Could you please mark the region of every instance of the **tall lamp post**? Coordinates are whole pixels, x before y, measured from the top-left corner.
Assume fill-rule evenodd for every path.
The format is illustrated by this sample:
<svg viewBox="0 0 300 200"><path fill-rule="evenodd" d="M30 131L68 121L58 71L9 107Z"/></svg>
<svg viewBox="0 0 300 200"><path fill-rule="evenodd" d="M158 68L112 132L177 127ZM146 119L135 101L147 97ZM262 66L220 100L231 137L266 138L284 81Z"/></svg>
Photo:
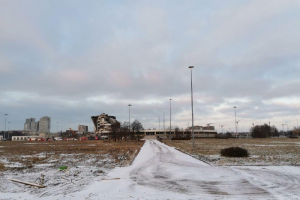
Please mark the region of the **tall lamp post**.
<svg viewBox="0 0 300 200"><path fill-rule="evenodd" d="M159 117L159 133L160 131L160 115Z"/></svg>
<svg viewBox="0 0 300 200"><path fill-rule="evenodd" d="M223 132L223 127L226 125L219 125L221 126L218 126L222 128L222 134L225 134Z"/></svg>
<svg viewBox="0 0 300 200"><path fill-rule="evenodd" d="M57 134L58 132L58 123L60 122L57 122Z"/></svg>
<svg viewBox="0 0 300 200"><path fill-rule="evenodd" d="M5 116L5 125L4 138L7 138L5 137L6 129L6 118L8 114L4 114Z"/></svg>
<svg viewBox="0 0 300 200"><path fill-rule="evenodd" d="M192 68L193 70L194 66L189 66L189 67L191 70L191 101L192 115L192 132L193 146L193 152L194 150L194 121L193 106L193 94L192 79Z"/></svg>
<svg viewBox="0 0 300 200"><path fill-rule="evenodd" d="M164 109L163 111L163 126L164 136L166 134L165 131L165 122L164 113Z"/></svg>
<svg viewBox="0 0 300 200"><path fill-rule="evenodd" d="M173 99L170 99L170 143L171 141L171 100Z"/></svg>
<svg viewBox="0 0 300 200"><path fill-rule="evenodd" d="M297 131L298 129L298 119L296 119L297 123Z"/></svg>
<svg viewBox="0 0 300 200"><path fill-rule="evenodd" d="M9 139L9 128L10 122L8 122L8 128L7 139Z"/></svg>
<svg viewBox="0 0 300 200"><path fill-rule="evenodd" d="M237 135L237 128L236 115L236 108L238 107L235 106L233 107L235 111L235 123L236 133L236 137Z"/></svg>
<svg viewBox="0 0 300 200"><path fill-rule="evenodd" d="M129 135L130 133L131 128L130 125L130 107L133 105L129 104L128 106L129 108Z"/></svg>
<svg viewBox="0 0 300 200"><path fill-rule="evenodd" d="M282 124L283 134L284 132L284 125L288 125L286 124Z"/></svg>

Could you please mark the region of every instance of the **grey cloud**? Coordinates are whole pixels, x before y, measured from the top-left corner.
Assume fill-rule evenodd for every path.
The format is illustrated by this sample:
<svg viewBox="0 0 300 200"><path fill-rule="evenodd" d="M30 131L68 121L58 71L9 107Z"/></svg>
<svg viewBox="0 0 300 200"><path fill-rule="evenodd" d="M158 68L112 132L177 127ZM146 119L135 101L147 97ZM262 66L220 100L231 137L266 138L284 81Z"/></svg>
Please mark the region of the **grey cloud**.
<svg viewBox="0 0 300 200"><path fill-rule="evenodd" d="M272 104L267 105L262 102L282 97L299 97L297 90L299 83L297 76L299 69L299 5L298 1L253 1L249 2L233 1L222 2L214 1L192 1L186 2L160 1L142 2L126 1L88 1L50 1L46 2L34 1L28 4L21 1L11 1L0 6L0 21L2 25L0 36L0 85L1 89L0 106L2 111L11 113L11 118L19 122L14 126L22 129L23 120L33 115L37 118L46 115L51 115L66 129L79 123L89 123L89 116L104 112L114 115L122 121L127 120L128 103L134 103L132 118L142 119L147 127L157 126L157 117L162 115L162 110L168 110L169 97L173 99L172 113L174 114L174 124L185 127L189 120L190 104L190 76L189 65L195 65L193 77L195 104L195 114L200 125L213 121L217 124L232 124L233 103L239 107L239 116L249 121L274 119L278 121L299 116L293 106ZM10 97L10 92L32 95L38 98ZM227 98L234 99L248 98L246 102L228 102ZM100 96L105 100L88 101L90 97L98 100Z"/></svg>

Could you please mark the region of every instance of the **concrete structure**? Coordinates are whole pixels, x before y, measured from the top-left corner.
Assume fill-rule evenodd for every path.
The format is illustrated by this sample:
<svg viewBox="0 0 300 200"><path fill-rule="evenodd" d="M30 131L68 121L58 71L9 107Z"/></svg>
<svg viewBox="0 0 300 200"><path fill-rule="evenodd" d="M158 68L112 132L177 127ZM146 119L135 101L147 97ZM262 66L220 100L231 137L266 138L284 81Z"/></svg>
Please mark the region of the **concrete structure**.
<svg viewBox="0 0 300 200"><path fill-rule="evenodd" d="M3 136L1 134L0 137L0 141L3 140Z"/></svg>
<svg viewBox="0 0 300 200"><path fill-rule="evenodd" d="M91 118L93 122L94 126L94 133L97 135L107 134L111 132L111 125L118 123L115 116L110 116L107 114L103 113L100 115L96 116L92 116Z"/></svg>
<svg viewBox="0 0 300 200"><path fill-rule="evenodd" d="M88 133L88 126L82 125L78 125L78 132L83 133L83 134Z"/></svg>
<svg viewBox="0 0 300 200"><path fill-rule="evenodd" d="M29 118L27 119L26 120L26 121L24 125L24 131L33 132L37 132L39 128L39 122L35 122L35 118Z"/></svg>
<svg viewBox="0 0 300 200"><path fill-rule="evenodd" d="M40 118L39 125L39 133L50 133L51 125L51 117L49 117L45 116L45 117Z"/></svg>

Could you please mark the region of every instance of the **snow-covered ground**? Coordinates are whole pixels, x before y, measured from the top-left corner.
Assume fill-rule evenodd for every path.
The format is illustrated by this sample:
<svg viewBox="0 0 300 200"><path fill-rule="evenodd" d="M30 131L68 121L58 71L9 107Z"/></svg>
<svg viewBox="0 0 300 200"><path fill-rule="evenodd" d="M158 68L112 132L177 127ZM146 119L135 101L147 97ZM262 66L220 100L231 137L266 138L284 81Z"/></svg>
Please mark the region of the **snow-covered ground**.
<svg viewBox="0 0 300 200"><path fill-rule="evenodd" d="M6 193L0 192L0 199L106 199L299 199L300 193L299 185L300 181L300 172L299 167L285 166L267 166L261 167L257 166L237 167L212 166L191 157L157 141L148 140L142 148L140 152L130 167L115 168L108 173L105 177L101 176L95 177L90 176L89 180L85 185L83 181L75 179L73 183L66 186L62 184L55 186L45 184L46 188L42 192L28 192L28 188L18 183L10 183L23 188L22 192L16 193Z"/></svg>

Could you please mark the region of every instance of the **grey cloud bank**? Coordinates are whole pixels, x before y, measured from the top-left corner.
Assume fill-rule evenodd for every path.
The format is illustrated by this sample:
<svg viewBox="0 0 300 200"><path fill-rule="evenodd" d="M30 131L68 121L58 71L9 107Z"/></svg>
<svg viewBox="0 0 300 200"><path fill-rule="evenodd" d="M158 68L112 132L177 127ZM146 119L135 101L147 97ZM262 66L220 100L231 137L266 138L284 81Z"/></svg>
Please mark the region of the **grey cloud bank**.
<svg viewBox="0 0 300 200"><path fill-rule="evenodd" d="M9 113L10 129L22 129L26 118L32 117L39 118L46 115L52 118L52 132L56 131L55 123L59 121L59 130L64 130L70 127L76 128L78 124L87 124L92 131L90 116L104 112L116 116L119 121L128 121L128 103L132 104L132 119L138 119L148 128L158 128L158 118L165 109L166 128L169 120L169 98L172 98L172 124L185 128L191 120L190 97L190 76L189 65L194 65L193 76L195 108L195 124L204 125L208 123L226 124L224 131L234 127L234 106L238 107L237 114L240 130L247 131L252 123L261 124L270 121L280 129L282 123L288 122L290 128L296 125L296 121L299 117L300 99L298 91L300 84L298 77L300 70L300 24L299 1L216 1L44 1L0 1L0 108L3 121L0 125L0 130L4 129L4 114Z"/></svg>

